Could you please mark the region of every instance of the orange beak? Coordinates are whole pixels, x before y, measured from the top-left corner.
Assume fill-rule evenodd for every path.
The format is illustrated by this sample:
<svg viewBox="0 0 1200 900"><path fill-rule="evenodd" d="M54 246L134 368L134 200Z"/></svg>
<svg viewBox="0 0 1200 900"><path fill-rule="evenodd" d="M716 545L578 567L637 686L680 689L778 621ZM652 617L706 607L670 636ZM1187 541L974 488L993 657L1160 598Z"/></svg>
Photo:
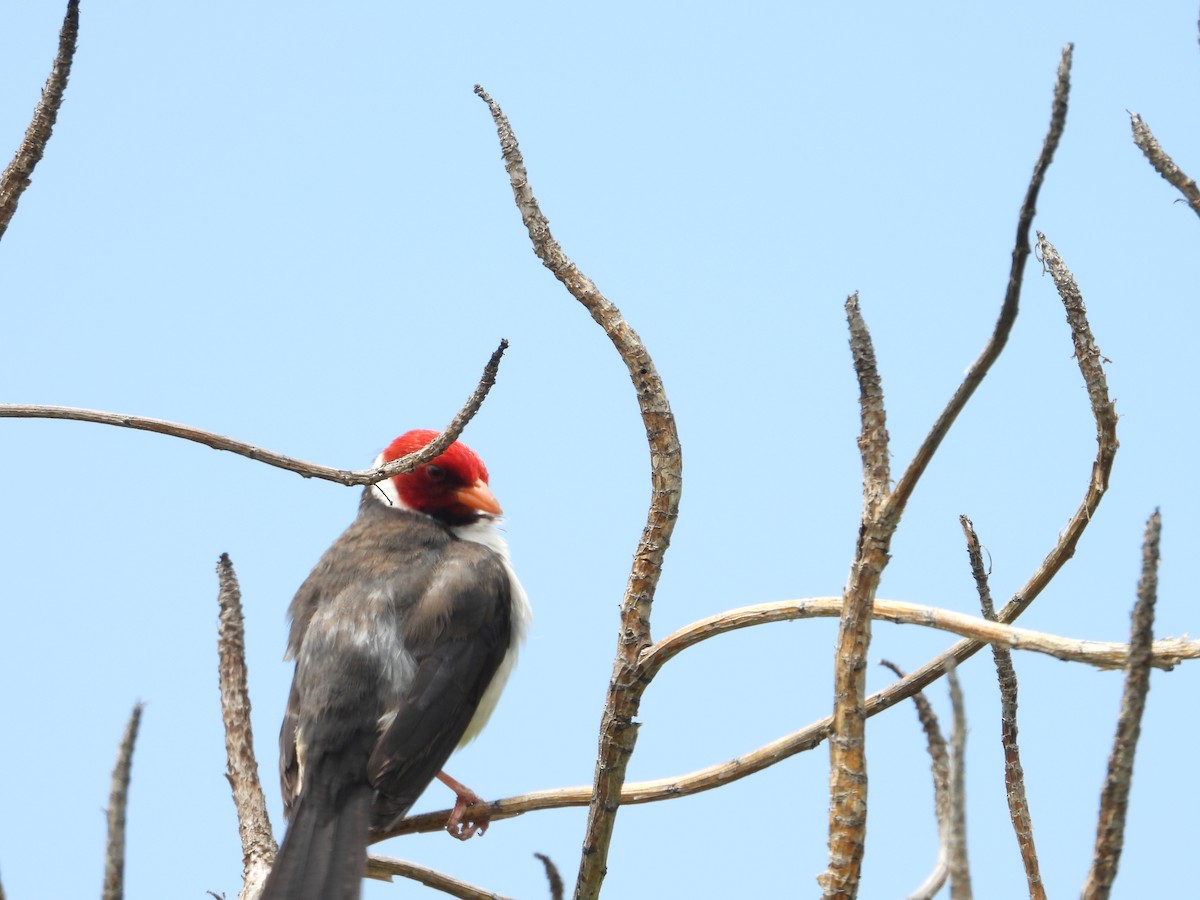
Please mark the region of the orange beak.
<svg viewBox="0 0 1200 900"><path fill-rule="evenodd" d="M456 500L467 508L483 513L495 515L502 515L502 510L490 487L482 479L478 479L473 485L455 490L453 494Z"/></svg>

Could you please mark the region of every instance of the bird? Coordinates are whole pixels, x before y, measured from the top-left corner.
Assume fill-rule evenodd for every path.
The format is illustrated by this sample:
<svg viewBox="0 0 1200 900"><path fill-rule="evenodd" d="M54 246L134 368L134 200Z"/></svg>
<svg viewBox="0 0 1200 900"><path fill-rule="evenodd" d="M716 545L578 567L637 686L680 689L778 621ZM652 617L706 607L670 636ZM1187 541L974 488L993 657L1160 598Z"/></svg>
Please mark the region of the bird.
<svg viewBox="0 0 1200 900"><path fill-rule="evenodd" d="M356 519L322 556L291 602L287 658L296 665L280 735L281 786L288 826L261 900L355 900L359 898L370 836L397 823L436 776L456 791L456 803L446 829L463 840L487 825L486 821L466 821L463 812L480 798L441 771L452 751L476 737L492 714L532 619L528 598L514 572L506 542L497 525L502 511L481 458L459 441L429 462L364 489ZM424 448L439 435L433 430L412 430L396 438L375 460L376 467Z"/></svg>

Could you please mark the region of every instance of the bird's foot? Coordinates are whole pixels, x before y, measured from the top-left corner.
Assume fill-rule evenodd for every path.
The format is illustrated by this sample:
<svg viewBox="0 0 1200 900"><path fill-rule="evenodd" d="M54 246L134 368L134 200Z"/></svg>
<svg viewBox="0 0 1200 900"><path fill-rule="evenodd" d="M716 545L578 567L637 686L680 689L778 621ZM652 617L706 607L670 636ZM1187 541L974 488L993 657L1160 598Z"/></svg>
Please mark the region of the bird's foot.
<svg viewBox="0 0 1200 900"><path fill-rule="evenodd" d="M467 812L470 808L484 805L485 801L472 790L443 772L439 772L437 777L456 793L456 801L446 825L447 832L458 840L466 841L477 834L483 835L491 822L487 812L480 812L468 817Z"/></svg>

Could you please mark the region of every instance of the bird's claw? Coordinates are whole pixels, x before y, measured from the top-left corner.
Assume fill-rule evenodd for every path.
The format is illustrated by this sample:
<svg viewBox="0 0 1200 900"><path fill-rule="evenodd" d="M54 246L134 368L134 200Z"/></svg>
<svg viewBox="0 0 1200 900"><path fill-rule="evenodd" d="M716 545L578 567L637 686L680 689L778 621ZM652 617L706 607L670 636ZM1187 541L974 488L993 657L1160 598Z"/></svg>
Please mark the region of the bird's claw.
<svg viewBox="0 0 1200 900"><path fill-rule="evenodd" d="M456 793L456 801L446 826L447 832L456 839L464 841L468 840L477 834L483 835L490 823L490 819L486 812L482 812L468 818L466 814L469 808L484 804L483 799L469 790L464 793Z"/></svg>

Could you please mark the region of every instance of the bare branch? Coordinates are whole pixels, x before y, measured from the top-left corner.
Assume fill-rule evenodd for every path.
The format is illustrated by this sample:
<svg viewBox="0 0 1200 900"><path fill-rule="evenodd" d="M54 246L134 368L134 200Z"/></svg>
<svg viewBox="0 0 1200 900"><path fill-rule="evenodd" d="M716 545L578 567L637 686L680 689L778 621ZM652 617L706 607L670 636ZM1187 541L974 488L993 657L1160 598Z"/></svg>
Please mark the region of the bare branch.
<svg viewBox="0 0 1200 900"><path fill-rule="evenodd" d="M591 900L598 896L605 875L610 844L628 761L635 747L637 728L634 722L645 686L638 677L638 656L651 643L649 615L662 564L676 520L682 484L681 450L675 423L663 384L643 343L618 310L570 260L555 239L533 193L514 132L499 105L477 84L474 91L488 106L495 124L516 204L527 229L536 255L604 330L625 362L634 385L650 449L651 465L651 501L647 521L638 544L620 612L621 624L613 671L602 716L594 785L575 890L576 900Z"/></svg>
<svg viewBox="0 0 1200 900"><path fill-rule="evenodd" d="M260 895L274 860L277 849L258 773L258 766L254 751L244 643L244 624L239 587L233 566L227 554L222 554L217 567L219 583L219 627L218 638L220 694L227 755L227 773L236 809L243 852L243 886L239 896L243 900L252 900Z"/></svg>
<svg viewBox="0 0 1200 900"><path fill-rule="evenodd" d="M1086 663L1104 669L1124 668L1128 658L1129 644L1067 638L978 618L954 611L896 600L876 598L872 614L874 619L900 624L934 628L1007 648L1043 653L1063 660ZM691 646L721 634L761 624L840 615L843 599L835 597L819 597L765 603L729 610L688 625L658 642L643 653L641 662L645 677L651 680L669 660ZM1153 646L1153 666L1168 671L1183 660L1200 658L1200 640L1167 638L1156 641Z"/></svg>
<svg viewBox="0 0 1200 900"><path fill-rule="evenodd" d="M1037 651L1069 661L1086 663L1104 669L1123 668L1129 657L1129 644L1068 639L1005 625L936 608L878 598L874 602L873 618L894 623L932 627L1017 649ZM796 754L816 748L826 739L832 719L827 717L742 756L686 774L642 782L627 783L623 786L620 802L625 805L664 801L707 791L757 773ZM701 641L730 631L761 624L840 615L842 598L826 597L755 605L725 612L685 627L649 648L642 656L643 675L648 682L671 657ZM591 787L580 786L532 792L469 807L466 815L485 815L493 822L540 810L584 806L590 801ZM1200 640L1161 639L1152 643L1152 665L1167 671L1187 659L1200 659ZM373 835L374 842L405 834L443 831L450 809L408 817L386 832ZM887 707L870 710L870 716Z"/></svg>
<svg viewBox="0 0 1200 900"><path fill-rule="evenodd" d="M1040 869L1033 836L1033 828L1027 800L1018 740L1017 711L1018 686L1011 654L1007 648L994 644L992 647L1001 696L1001 735L1005 761L1005 782L1010 815L1026 875L1031 900L1045 900L1045 888L1040 876ZM959 518L966 537L969 558L980 599L983 615L990 621L995 621L996 615L985 570L979 541L971 521L964 515Z"/></svg>
<svg viewBox="0 0 1200 900"><path fill-rule="evenodd" d="M385 479L414 469L438 455L459 437L466 425L476 414L494 383L500 360L509 343L503 339L487 364L476 388L447 428L432 442L421 450L374 469L360 470L343 470L304 461L186 425L150 418L68 407L10 404L0 404L0 418L43 418L82 421L159 433L203 444L217 450L228 451L262 463L296 473L306 478L316 478L350 486L374 484Z"/></svg>
<svg viewBox="0 0 1200 900"><path fill-rule="evenodd" d="M1153 621L1157 590L1157 574L1162 517L1157 509L1147 521L1143 545L1143 563L1132 620L1131 649L1118 725L1109 761L1107 778L1102 793L1093 862L1081 896L1088 900L1106 900L1110 895L1123 845L1123 836L1137 742L1149 687Z"/></svg>
<svg viewBox="0 0 1200 900"><path fill-rule="evenodd" d="M545 869L548 882L551 900L562 900L564 893L564 883L556 865L548 855L540 853L534 853L535 858L542 862Z"/></svg>
<svg viewBox="0 0 1200 900"><path fill-rule="evenodd" d="M1078 542L1097 510L1106 490L1119 443L1116 436L1116 412L1108 395L1106 382L1082 301L1071 277L1052 248L1043 240L1042 253L1052 274L1064 279L1059 289L1066 305L1078 363L1087 387L1097 431L1097 454L1093 463L1092 474L1081 505L1061 532L1054 546L1034 573L997 614L998 622L1011 623L1034 601L1073 555ZM959 665L983 647L983 643L968 640L960 642L904 678L866 700L867 716L878 713L927 686L944 673L946 664L951 660ZM807 728L795 733L796 742L801 745L812 737ZM1063 292L1068 283L1074 294ZM822 723L815 723L813 728L822 727Z"/></svg>
<svg viewBox="0 0 1200 900"><path fill-rule="evenodd" d="M0 238L4 234L14 215L21 196L31 182L33 171L42 158L62 103L76 46L79 26L79 0L69 0L60 33L57 53L52 68L22 142L13 159L0 176Z"/></svg>
<svg viewBox="0 0 1200 900"><path fill-rule="evenodd" d="M1193 211L1200 215L1200 187L1177 166L1173 160L1162 148L1148 126L1137 113L1129 112L1134 141L1158 173L1181 193Z"/></svg>
<svg viewBox="0 0 1200 900"><path fill-rule="evenodd" d="M122 738L112 776L109 804L107 811L107 833L104 882L102 893L103 900L122 900L124 887L125 840L126 812L133 752L143 708L143 703L137 703L133 708Z"/></svg>
<svg viewBox="0 0 1200 900"><path fill-rule="evenodd" d="M953 423L1004 348L1017 315L1026 259L1030 253L1029 234L1036 211L1036 201L1065 126L1070 88L1070 73L1073 45L1068 43L1063 49L1057 73L1050 124L1020 210L1010 272L1004 301L991 337L917 451L890 498L887 514L898 519L918 481Z"/></svg>
<svg viewBox="0 0 1200 900"><path fill-rule="evenodd" d="M946 673L953 712L953 724L950 743L949 797L950 819L947 862L951 886L951 900L971 900L972 896L967 849L965 778L965 757L966 729L965 706L955 667L951 666Z"/></svg>
<svg viewBox="0 0 1200 900"><path fill-rule="evenodd" d="M946 741L941 731L937 717L923 692L917 692L912 698L917 709L919 721L926 736L928 752L930 756L933 779L935 813L939 832L939 850L934 869L922 884L909 895L907 900L931 900L942 888L948 876L948 848L950 829L950 761ZM905 673L895 664L887 660L881 660L880 664L890 669L901 679Z"/></svg>
<svg viewBox="0 0 1200 900"><path fill-rule="evenodd" d="M890 543L898 518L887 522L880 515L890 488L889 448L882 388L870 335L854 294L846 302L853 364L859 385L861 429L858 441L863 465L863 504L858 544L843 598L835 656L833 730L830 736L829 861L826 871L817 877L825 898L853 898L857 891L865 843L868 780L865 741L865 667L871 635L872 606L881 575L888 562Z"/></svg>
<svg viewBox="0 0 1200 900"><path fill-rule="evenodd" d="M391 857L373 855L368 857L366 875L377 880L391 881L393 876L400 876L417 882L461 900L511 900L505 896L474 886L421 865Z"/></svg>

